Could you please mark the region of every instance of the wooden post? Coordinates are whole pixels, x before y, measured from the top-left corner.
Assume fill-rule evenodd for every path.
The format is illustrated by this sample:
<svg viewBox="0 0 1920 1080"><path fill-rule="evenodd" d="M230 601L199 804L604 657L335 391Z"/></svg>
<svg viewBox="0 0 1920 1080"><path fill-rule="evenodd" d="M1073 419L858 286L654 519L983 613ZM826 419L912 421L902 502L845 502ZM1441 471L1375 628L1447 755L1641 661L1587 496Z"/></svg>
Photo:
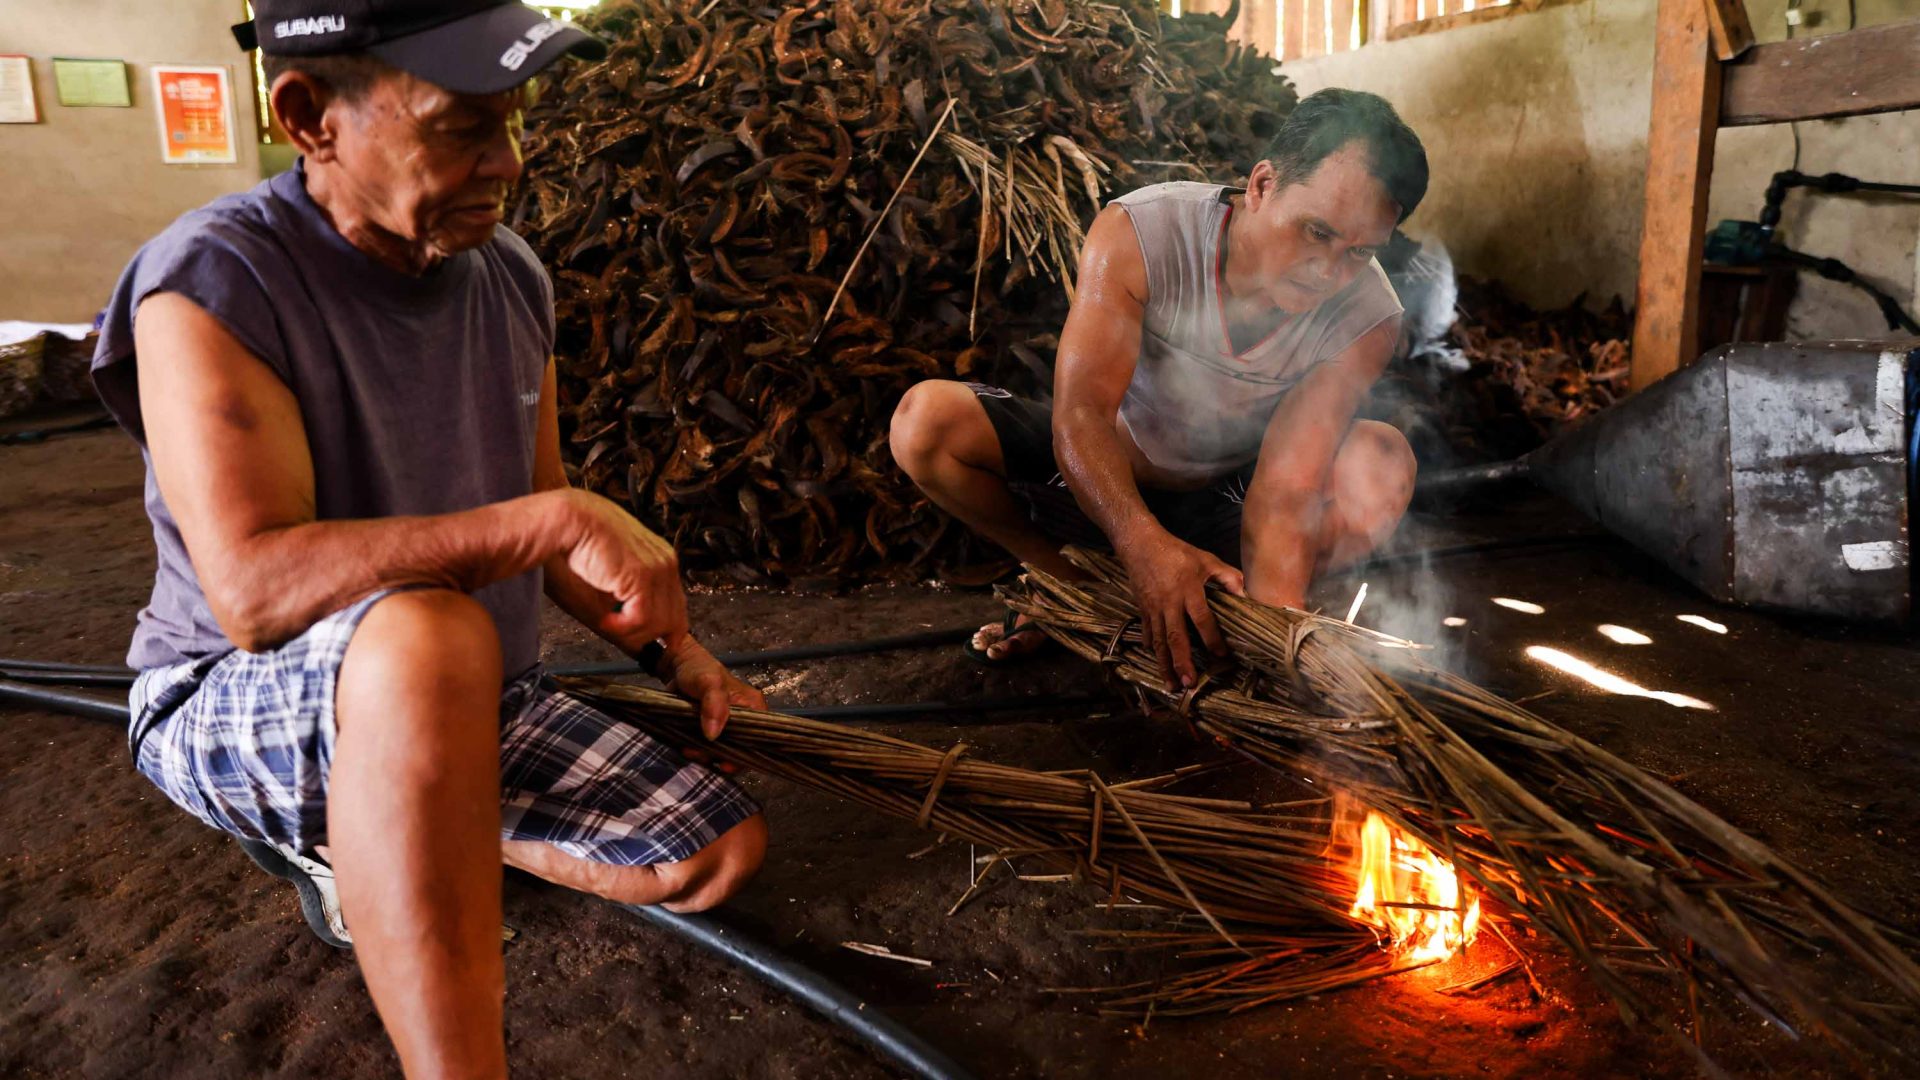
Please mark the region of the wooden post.
<svg viewBox="0 0 1920 1080"><path fill-rule="evenodd" d="M1715 55L1722 61L1728 61L1737 57L1755 44L1754 34L1746 10L1746 0L1705 0Z"/></svg>
<svg viewBox="0 0 1920 1080"><path fill-rule="evenodd" d="M1328 20L1332 33L1332 52L1338 53L1350 50L1353 25L1355 14L1355 0L1331 0L1328 12Z"/></svg>
<svg viewBox="0 0 1920 1080"><path fill-rule="evenodd" d="M1640 390L1695 359L1697 353L1697 313L1708 192L1721 97L1721 68L1712 51L1707 5L1703 0L1658 0L1647 174L1630 384Z"/></svg>
<svg viewBox="0 0 1920 1080"><path fill-rule="evenodd" d="M1306 0L1275 0L1275 4L1285 4L1285 9L1280 31L1282 37L1281 60L1286 61L1299 59L1304 55L1305 39Z"/></svg>

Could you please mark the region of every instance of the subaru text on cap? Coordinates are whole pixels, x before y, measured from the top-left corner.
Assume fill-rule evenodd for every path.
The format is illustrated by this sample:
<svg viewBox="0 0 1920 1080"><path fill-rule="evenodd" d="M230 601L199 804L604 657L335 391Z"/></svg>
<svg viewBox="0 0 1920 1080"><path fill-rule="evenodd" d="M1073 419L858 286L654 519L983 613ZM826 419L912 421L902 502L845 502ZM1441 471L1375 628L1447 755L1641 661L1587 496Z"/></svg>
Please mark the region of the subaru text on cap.
<svg viewBox="0 0 1920 1080"><path fill-rule="evenodd" d="M280 56L314 56L363 51L397 68L455 93L494 94L514 88L568 53L598 60L607 54L603 43L576 27L513 0L253 0L254 20L232 28L240 47Z"/></svg>

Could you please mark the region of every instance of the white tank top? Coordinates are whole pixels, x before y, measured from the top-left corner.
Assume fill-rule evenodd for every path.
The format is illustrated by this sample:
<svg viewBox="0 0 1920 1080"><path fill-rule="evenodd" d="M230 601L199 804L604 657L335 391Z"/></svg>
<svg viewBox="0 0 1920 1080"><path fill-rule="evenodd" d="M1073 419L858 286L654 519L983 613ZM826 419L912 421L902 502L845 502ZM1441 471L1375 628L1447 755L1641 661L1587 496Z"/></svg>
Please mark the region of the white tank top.
<svg viewBox="0 0 1920 1080"><path fill-rule="evenodd" d="M1312 309L1288 318L1265 338L1237 354L1229 338L1220 273L1220 246L1232 208L1225 197L1238 190L1192 182L1171 182L1145 187L1114 200L1129 216L1143 253L1148 287L1141 346L1134 373L1119 411L1119 424L1153 465L1179 479L1202 482L1235 472L1256 458L1267 423L1283 395L1314 366L1338 355L1366 333L1403 310L1378 261L1371 261L1348 286Z"/></svg>

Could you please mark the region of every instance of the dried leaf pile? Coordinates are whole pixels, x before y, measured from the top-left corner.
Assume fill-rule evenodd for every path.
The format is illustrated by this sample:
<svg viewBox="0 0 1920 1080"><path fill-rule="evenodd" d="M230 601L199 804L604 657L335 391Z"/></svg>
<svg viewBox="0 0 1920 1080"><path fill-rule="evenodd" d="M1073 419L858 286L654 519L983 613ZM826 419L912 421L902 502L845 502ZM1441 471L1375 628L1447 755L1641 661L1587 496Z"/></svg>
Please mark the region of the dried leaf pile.
<svg viewBox="0 0 1920 1080"><path fill-rule="evenodd" d="M1233 14L1166 19L1141 0L822 0L775 7L733 0L610 0L582 22L612 46L606 61L570 67L530 115L527 172L511 217L554 273L563 427L578 483L621 501L670 537L689 565L721 568L744 580L884 573L921 576L978 560L968 537L920 497L894 465L885 440L892 409L910 383L939 376L1044 387L1084 226L1109 194L1165 179L1231 179L1243 173L1292 107L1296 95L1267 59L1224 38Z"/></svg>
<svg viewBox="0 0 1920 1080"><path fill-rule="evenodd" d="M1001 596L1071 650L1102 664L1157 705L1183 715L1197 732L1256 762L1356 798L1451 860L1499 908L1529 918L1564 944L1630 1018L1651 1021L1698 1050L1703 1011L1744 1005L1789 1033L1811 1028L1853 1048L1883 1051L1912 1044L1914 1007L1920 1006L1920 967L1868 917L1834 896L1811 876L1662 782L1584 739L1421 660L1417 647L1331 619L1268 606L1213 590L1209 600L1233 653L1189 692L1170 691L1145 647L1124 572L1112 558L1068 550L1091 580L1067 583L1033 570ZM1688 1002L1690 1024L1668 1007L1676 999Z"/></svg>
<svg viewBox="0 0 1920 1080"><path fill-rule="evenodd" d="M1523 455L1628 394L1631 319L1618 298L1599 313L1586 309L1583 297L1560 309L1540 313L1524 305L1497 283L1460 276L1456 318L1439 349L1397 359L1375 389L1373 414L1406 432L1423 462L1442 464L1511 459Z"/></svg>

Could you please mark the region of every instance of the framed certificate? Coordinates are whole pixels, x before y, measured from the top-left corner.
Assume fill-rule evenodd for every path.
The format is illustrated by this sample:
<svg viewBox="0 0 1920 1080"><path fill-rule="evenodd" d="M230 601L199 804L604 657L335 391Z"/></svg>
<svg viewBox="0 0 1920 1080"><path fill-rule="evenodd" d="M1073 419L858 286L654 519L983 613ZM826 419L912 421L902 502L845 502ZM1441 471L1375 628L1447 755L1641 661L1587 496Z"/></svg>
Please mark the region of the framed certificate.
<svg viewBox="0 0 1920 1080"><path fill-rule="evenodd" d="M234 164L237 160L229 77L225 67L194 67L155 65L151 72L164 161L169 164Z"/></svg>
<svg viewBox="0 0 1920 1080"><path fill-rule="evenodd" d="M0 123L37 123L39 118L30 62L25 55L0 55Z"/></svg>
<svg viewBox="0 0 1920 1080"><path fill-rule="evenodd" d="M83 59L56 57L52 60L58 104L67 107L128 107L132 104L126 63L122 61L109 59Z"/></svg>

